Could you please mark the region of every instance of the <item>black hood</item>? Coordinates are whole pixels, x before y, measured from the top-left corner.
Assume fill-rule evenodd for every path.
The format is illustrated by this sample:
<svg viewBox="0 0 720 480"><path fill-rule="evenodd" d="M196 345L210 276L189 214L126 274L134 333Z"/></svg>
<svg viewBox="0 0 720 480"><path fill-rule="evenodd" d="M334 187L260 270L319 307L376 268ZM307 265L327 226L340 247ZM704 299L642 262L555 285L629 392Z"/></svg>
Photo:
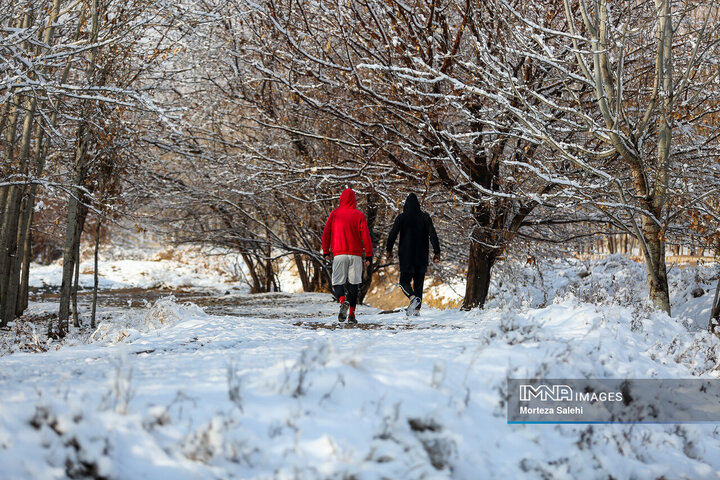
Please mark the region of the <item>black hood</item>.
<svg viewBox="0 0 720 480"><path fill-rule="evenodd" d="M408 214L414 216L420 215L421 211L419 202L417 197L414 193L410 193L408 196L404 205L403 213Z"/></svg>

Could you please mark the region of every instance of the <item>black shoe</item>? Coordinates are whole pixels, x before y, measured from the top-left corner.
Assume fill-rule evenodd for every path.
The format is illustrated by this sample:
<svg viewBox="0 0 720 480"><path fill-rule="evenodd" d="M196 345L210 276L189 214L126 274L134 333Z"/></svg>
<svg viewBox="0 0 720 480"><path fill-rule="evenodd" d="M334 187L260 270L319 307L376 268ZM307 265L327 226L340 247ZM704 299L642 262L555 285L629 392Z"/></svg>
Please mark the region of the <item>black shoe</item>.
<svg viewBox="0 0 720 480"><path fill-rule="evenodd" d="M348 315L348 311L350 307L350 303L348 301L344 301L341 305L340 310L338 314L338 321L343 323L346 319Z"/></svg>
<svg viewBox="0 0 720 480"><path fill-rule="evenodd" d="M353 314L348 317L348 324L352 324L354 325L358 323L354 314Z"/></svg>
<svg viewBox="0 0 720 480"><path fill-rule="evenodd" d="M412 296L410 299L410 303L406 311L406 316L412 316L416 315L420 307L421 302L421 298L420 297Z"/></svg>

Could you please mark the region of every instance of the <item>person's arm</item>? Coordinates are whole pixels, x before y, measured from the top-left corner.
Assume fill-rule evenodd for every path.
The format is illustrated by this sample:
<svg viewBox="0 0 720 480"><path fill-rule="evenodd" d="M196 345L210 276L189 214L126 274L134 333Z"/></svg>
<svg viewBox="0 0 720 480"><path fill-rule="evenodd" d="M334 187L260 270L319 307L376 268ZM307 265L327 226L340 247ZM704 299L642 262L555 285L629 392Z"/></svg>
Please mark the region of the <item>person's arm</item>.
<svg viewBox="0 0 720 480"><path fill-rule="evenodd" d="M334 211L329 215L324 228L322 235L322 245L323 255L327 257L330 253L332 229L333 215Z"/></svg>
<svg viewBox="0 0 720 480"><path fill-rule="evenodd" d="M389 233L388 238L386 244L386 253L389 259L390 257L391 259L393 247L400 230L400 215L398 215L395 220L393 225Z"/></svg>
<svg viewBox="0 0 720 480"><path fill-rule="evenodd" d="M429 235L430 241L432 245L434 254L432 261L436 263L440 261L440 246L438 237L433 223L431 217L427 215L428 224L429 228Z"/></svg>

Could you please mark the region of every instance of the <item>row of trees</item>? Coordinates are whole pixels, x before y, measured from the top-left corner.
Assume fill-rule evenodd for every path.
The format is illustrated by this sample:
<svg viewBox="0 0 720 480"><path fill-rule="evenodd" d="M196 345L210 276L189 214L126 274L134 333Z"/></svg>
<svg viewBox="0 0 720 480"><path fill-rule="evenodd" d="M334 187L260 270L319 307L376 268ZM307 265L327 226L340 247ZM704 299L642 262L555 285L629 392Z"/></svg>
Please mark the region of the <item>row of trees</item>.
<svg viewBox="0 0 720 480"><path fill-rule="evenodd" d="M434 209L441 211L451 202L457 206L448 225L462 225L468 257L465 309L484 305L493 265L513 241L535 227L546 238L561 225L607 225L636 239L645 259L650 297L657 308L671 312L664 256L668 239L679 241L693 229L711 245L717 242L715 198L718 190L718 71L715 62L720 45L720 11L714 3L659 0L654 2L574 1L555 2L391 1L316 2L231 0L211 3L220 22L211 33L218 40L209 77L223 71L216 91L218 103L229 107L225 114L243 133L229 127L230 144L263 168L282 168L283 178L269 183L289 187L293 182L334 187L333 177L360 184L370 194L391 201L412 188L430 193ZM248 131L262 132L258 139L243 138Z"/></svg>
<svg viewBox="0 0 720 480"><path fill-rule="evenodd" d="M282 255L292 256L306 291L325 290L329 273L320 253L320 236L325 219L345 186L356 189L378 249L407 192L418 192L440 231L448 264L464 264L468 281L463 308L481 307L487 299L493 265L519 244L543 242L567 246L604 233L629 235L645 258L650 297L657 308L671 312L664 258L667 245L694 242L712 249L718 245L720 171L718 138L720 11L714 2L587 0L523 2L516 0L381 0L314 2L299 0L132 0L46 0L10 3L0 16L5 34L0 38L3 151L0 268L3 323L21 313L27 300L27 266L32 255L33 215L39 197L45 205L64 203L64 270L58 333L65 332L82 231L100 232L100 221L124 206L149 205L157 223L178 241L209 243L241 252L253 292L268 291L278 287L273 260ZM385 266L378 254L368 273Z"/></svg>
<svg viewBox="0 0 720 480"><path fill-rule="evenodd" d="M29 267L33 254L33 235L42 234L35 222L35 213L55 208L56 224L61 223L63 270L58 323L48 325L49 333L62 336L67 332L71 303L77 292L80 240L84 229L94 230L99 240L102 221L121 210L123 202L121 185L130 170L143 161L142 136L154 119L168 116L145 92L153 83L151 75L182 36L174 24L175 12L166 2L147 0L24 0L0 3L0 82L2 146L3 155L0 190L0 326L4 326L27 308ZM86 220L94 216L93 226ZM74 321L78 323L76 303Z"/></svg>

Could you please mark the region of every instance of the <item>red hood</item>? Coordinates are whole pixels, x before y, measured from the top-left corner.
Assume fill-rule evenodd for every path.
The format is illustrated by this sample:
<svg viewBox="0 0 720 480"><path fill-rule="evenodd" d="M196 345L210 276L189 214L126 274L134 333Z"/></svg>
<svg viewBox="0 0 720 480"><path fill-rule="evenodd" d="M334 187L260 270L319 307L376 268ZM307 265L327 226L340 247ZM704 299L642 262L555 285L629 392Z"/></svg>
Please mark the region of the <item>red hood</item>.
<svg viewBox="0 0 720 480"><path fill-rule="evenodd" d="M355 195L352 189L348 188L342 192L340 199L340 207L350 208L357 209L357 203Z"/></svg>
<svg viewBox="0 0 720 480"><path fill-rule="evenodd" d="M325 254L331 253L336 256L341 255L363 256L372 257L372 241L365 216L357 207L356 197L352 189L348 188L341 193L339 207L333 210L328 217L322 236L322 249Z"/></svg>

